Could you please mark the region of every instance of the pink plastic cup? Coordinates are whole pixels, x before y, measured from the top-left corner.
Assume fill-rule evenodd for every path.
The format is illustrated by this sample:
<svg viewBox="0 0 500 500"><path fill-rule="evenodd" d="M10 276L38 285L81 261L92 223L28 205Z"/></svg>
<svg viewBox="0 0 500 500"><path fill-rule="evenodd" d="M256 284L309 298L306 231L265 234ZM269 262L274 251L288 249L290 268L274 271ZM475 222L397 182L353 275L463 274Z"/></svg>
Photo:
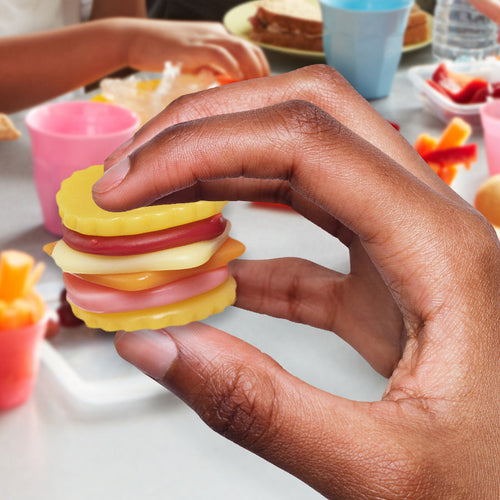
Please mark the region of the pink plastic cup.
<svg viewBox="0 0 500 500"><path fill-rule="evenodd" d="M140 120L137 114L125 108L116 105L99 102L85 101L70 101L45 104L32 110L26 116L26 124L30 134L32 150L35 183L42 211L44 225L52 234L61 235L62 231L61 221L56 201L56 196L62 181L74 172L103 162L108 155L121 144L132 136L139 126Z"/></svg>
<svg viewBox="0 0 500 500"><path fill-rule="evenodd" d="M46 316L36 323L21 328L10 330L0 330L0 410L11 409L24 403L32 394L38 371L40 360L40 346L46 332L49 315Z"/></svg>
<svg viewBox="0 0 500 500"><path fill-rule="evenodd" d="M500 100L493 100L480 108L480 114L483 131L485 148L490 175L500 174Z"/></svg>

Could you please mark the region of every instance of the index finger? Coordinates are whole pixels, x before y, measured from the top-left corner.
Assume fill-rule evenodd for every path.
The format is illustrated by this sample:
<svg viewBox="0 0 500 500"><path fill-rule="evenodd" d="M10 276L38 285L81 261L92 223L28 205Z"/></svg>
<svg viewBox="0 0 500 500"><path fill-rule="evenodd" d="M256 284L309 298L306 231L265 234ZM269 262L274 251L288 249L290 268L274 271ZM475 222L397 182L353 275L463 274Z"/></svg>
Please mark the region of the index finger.
<svg viewBox="0 0 500 500"><path fill-rule="evenodd" d="M420 160L413 147L365 100L353 89L341 75L329 66L317 65L303 68L282 75L245 81L181 97L175 101L138 131L135 136L112 154L105 162L105 170L124 158L145 143L151 140L164 129L176 124L209 116L250 110L279 103L285 101L298 99L311 102L331 115L348 128L377 147L435 189L450 197L459 197L444 184L424 162Z"/></svg>
<svg viewBox="0 0 500 500"><path fill-rule="evenodd" d="M195 186L198 198L209 199L214 196L207 188L211 181L236 180L233 184L225 183L225 199L246 199L246 189L253 189L255 179L266 180L280 179L282 183L278 188L283 202L294 204L295 197L306 198L349 228L367 242L384 241L384 245L373 245L372 251L378 248L383 253L404 253L410 243L407 236L415 233L415 221L408 214L427 215L429 227L435 220L430 206L443 203L442 196L421 182L394 160L314 105L303 101L289 101L266 108L205 118L175 125L163 131L112 168L94 186L94 197L97 203L110 210L124 210L155 202L165 196Z"/></svg>

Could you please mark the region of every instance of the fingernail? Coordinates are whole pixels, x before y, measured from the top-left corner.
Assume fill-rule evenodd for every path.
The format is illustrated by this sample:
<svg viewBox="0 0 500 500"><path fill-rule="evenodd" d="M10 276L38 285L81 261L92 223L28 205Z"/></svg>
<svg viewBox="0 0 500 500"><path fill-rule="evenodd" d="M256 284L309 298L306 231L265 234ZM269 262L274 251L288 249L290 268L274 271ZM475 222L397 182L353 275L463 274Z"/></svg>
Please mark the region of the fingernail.
<svg viewBox="0 0 500 500"><path fill-rule="evenodd" d="M130 161L128 156L117 163L107 170L101 178L94 184L93 189L94 192L101 194L111 190L117 187L124 179L127 175L130 169Z"/></svg>
<svg viewBox="0 0 500 500"><path fill-rule="evenodd" d="M121 357L155 380L162 380L178 354L176 345L170 336L166 331L142 330L130 332L120 332L115 335L115 346L118 353Z"/></svg>

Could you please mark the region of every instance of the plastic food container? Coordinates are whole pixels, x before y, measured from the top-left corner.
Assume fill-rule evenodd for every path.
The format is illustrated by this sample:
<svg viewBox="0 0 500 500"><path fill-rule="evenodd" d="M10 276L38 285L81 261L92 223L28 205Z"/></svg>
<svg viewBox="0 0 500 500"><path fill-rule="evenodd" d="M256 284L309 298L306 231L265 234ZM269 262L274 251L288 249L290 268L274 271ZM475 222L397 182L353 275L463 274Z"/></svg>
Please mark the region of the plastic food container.
<svg viewBox="0 0 500 500"><path fill-rule="evenodd" d="M447 123L454 117L458 116L474 126L480 126L480 121L479 110L484 103L474 104L458 104L453 101L430 86L427 82L431 77L439 63L434 64L417 66L410 68L408 75L410 80L419 94L425 108L444 122ZM469 75L482 78L491 83L496 82L500 82L500 60L492 58L483 61L465 62L446 62L446 66L450 71Z"/></svg>
<svg viewBox="0 0 500 500"><path fill-rule="evenodd" d="M132 404L136 405L141 401L148 401L155 398L170 399L171 393L118 356L113 344L113 334L88 328L83 325L75 327L63 327L54 338L42 341L40 352L42 364L53 376L63 400L76 410L88 412L105 411L120 411L123 405ZM55 310L59 302L58 298L63 285L62 281L43 284L38 287L48 306Z"/></svg>

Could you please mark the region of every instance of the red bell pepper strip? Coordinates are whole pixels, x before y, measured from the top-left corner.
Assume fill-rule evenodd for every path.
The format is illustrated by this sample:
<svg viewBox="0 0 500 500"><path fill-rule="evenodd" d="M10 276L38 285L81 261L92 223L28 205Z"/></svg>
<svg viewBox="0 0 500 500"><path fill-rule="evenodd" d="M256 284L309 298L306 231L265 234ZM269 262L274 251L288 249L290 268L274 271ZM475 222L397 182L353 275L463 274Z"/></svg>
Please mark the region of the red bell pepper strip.
<svg viewBox="0 0 500 500"><path fill-rule="evenodd" d="M450 72L446 67L445 63L441 63L434 72L431 79L426 82L440 93L447 95L450 99L459 104L469 104L485 102L490 92L490 87L488 82L482 78L469 76L459 73Z"/></svg>
<svg viewBox="0 0 500 500"><path fill-rule="evenodd" d="M441 63L436 69L432 75L431 80L440 87L447 93L455 93L459 92L463 88L463 84L458 82L450 76L450 73L446 67L445 63Z"/></svg>
<svg viewBox="0 0 500 500"><path fill-rule="evenodd" d="M274 209L294 211L294 209L287 205L278 203L270 202L264 202L252 201L251 204L257 207Z"/></svg>
<svg viewBox="0 0 500 500"><path fill-rule="evenodd" d="M239 81L225 74L219 74L221 75L217 75L216 78L218 82L221 86L224 85L237 82Z"/></svg>
<svg viewBox="0 0 500 500"><path fill-rule="evenodd" d="M469 102L469 104L483 103L487 101L488 96L491 95L490 91L488 87L481 87L483 88L478 88L471 98Z"/></svg>
<svg viewBox="0 0 500 500"><path fill-rule="evenodd" d="M448 72L447 68L445 63L440 63L437 67L433 73L431 79L434 83L440 84L444 81L449 79Z"/></svg>
<svg viewBox="0 0 500 500"><path fill-rule="evenodd" d="M387 120L391 126L392 125L397 131L400 131L400 125L395 122L391 121L392 120Z"/></svg>
<svg viewBox="0 0 500 500"><path fill-rule="evenodd" d="M492 89L491 92L491 96L494 98L500 98L500 82L495 82L491 84Z"/></svg>
<svg viewBox="0 0 500 500"><path fill-rule="evenodd" d="M426 83L439 93L449 98L449 95L441 85L437 83L430 79L426 81Z"/></svg>
<svg viewBox="0 0 500 500"><path fill-rule="evenodd" d="M469 169L470 164L477 160L477 144L474 143L440 150L433 150L421 156L428 164L436 164L442 167L458 164L463 164Z"/></svg>
<svg viewBox="0 0 500 500"><path fill-rule="evenodd" d="M429 80L427 83L440 93L446 95L453 101L459 104L468 104L485 102L490 92L488 82L479 78L471 80L466 86L458 89L455 85L449 86L447 84L439 83Z"/></svg>
<svg viewBox="0 0 500 500"><path fill-rule="evenodd" d="M436 172L441 179L446 183L450 186L451 184L455 178L458 172L458 170L456 166L455 165L451 165L447 167L439 168Z"/></svg>
<svg viewBox="0 0 500 500"><path fill-rule="evenodd" d="M487 97L489 94L489 85L487 81L483 79L477 78L472 80L458 92L452 93L450 91L450 97L454 102L462 104L469 104L474 103L485 102Z"/></svg>

